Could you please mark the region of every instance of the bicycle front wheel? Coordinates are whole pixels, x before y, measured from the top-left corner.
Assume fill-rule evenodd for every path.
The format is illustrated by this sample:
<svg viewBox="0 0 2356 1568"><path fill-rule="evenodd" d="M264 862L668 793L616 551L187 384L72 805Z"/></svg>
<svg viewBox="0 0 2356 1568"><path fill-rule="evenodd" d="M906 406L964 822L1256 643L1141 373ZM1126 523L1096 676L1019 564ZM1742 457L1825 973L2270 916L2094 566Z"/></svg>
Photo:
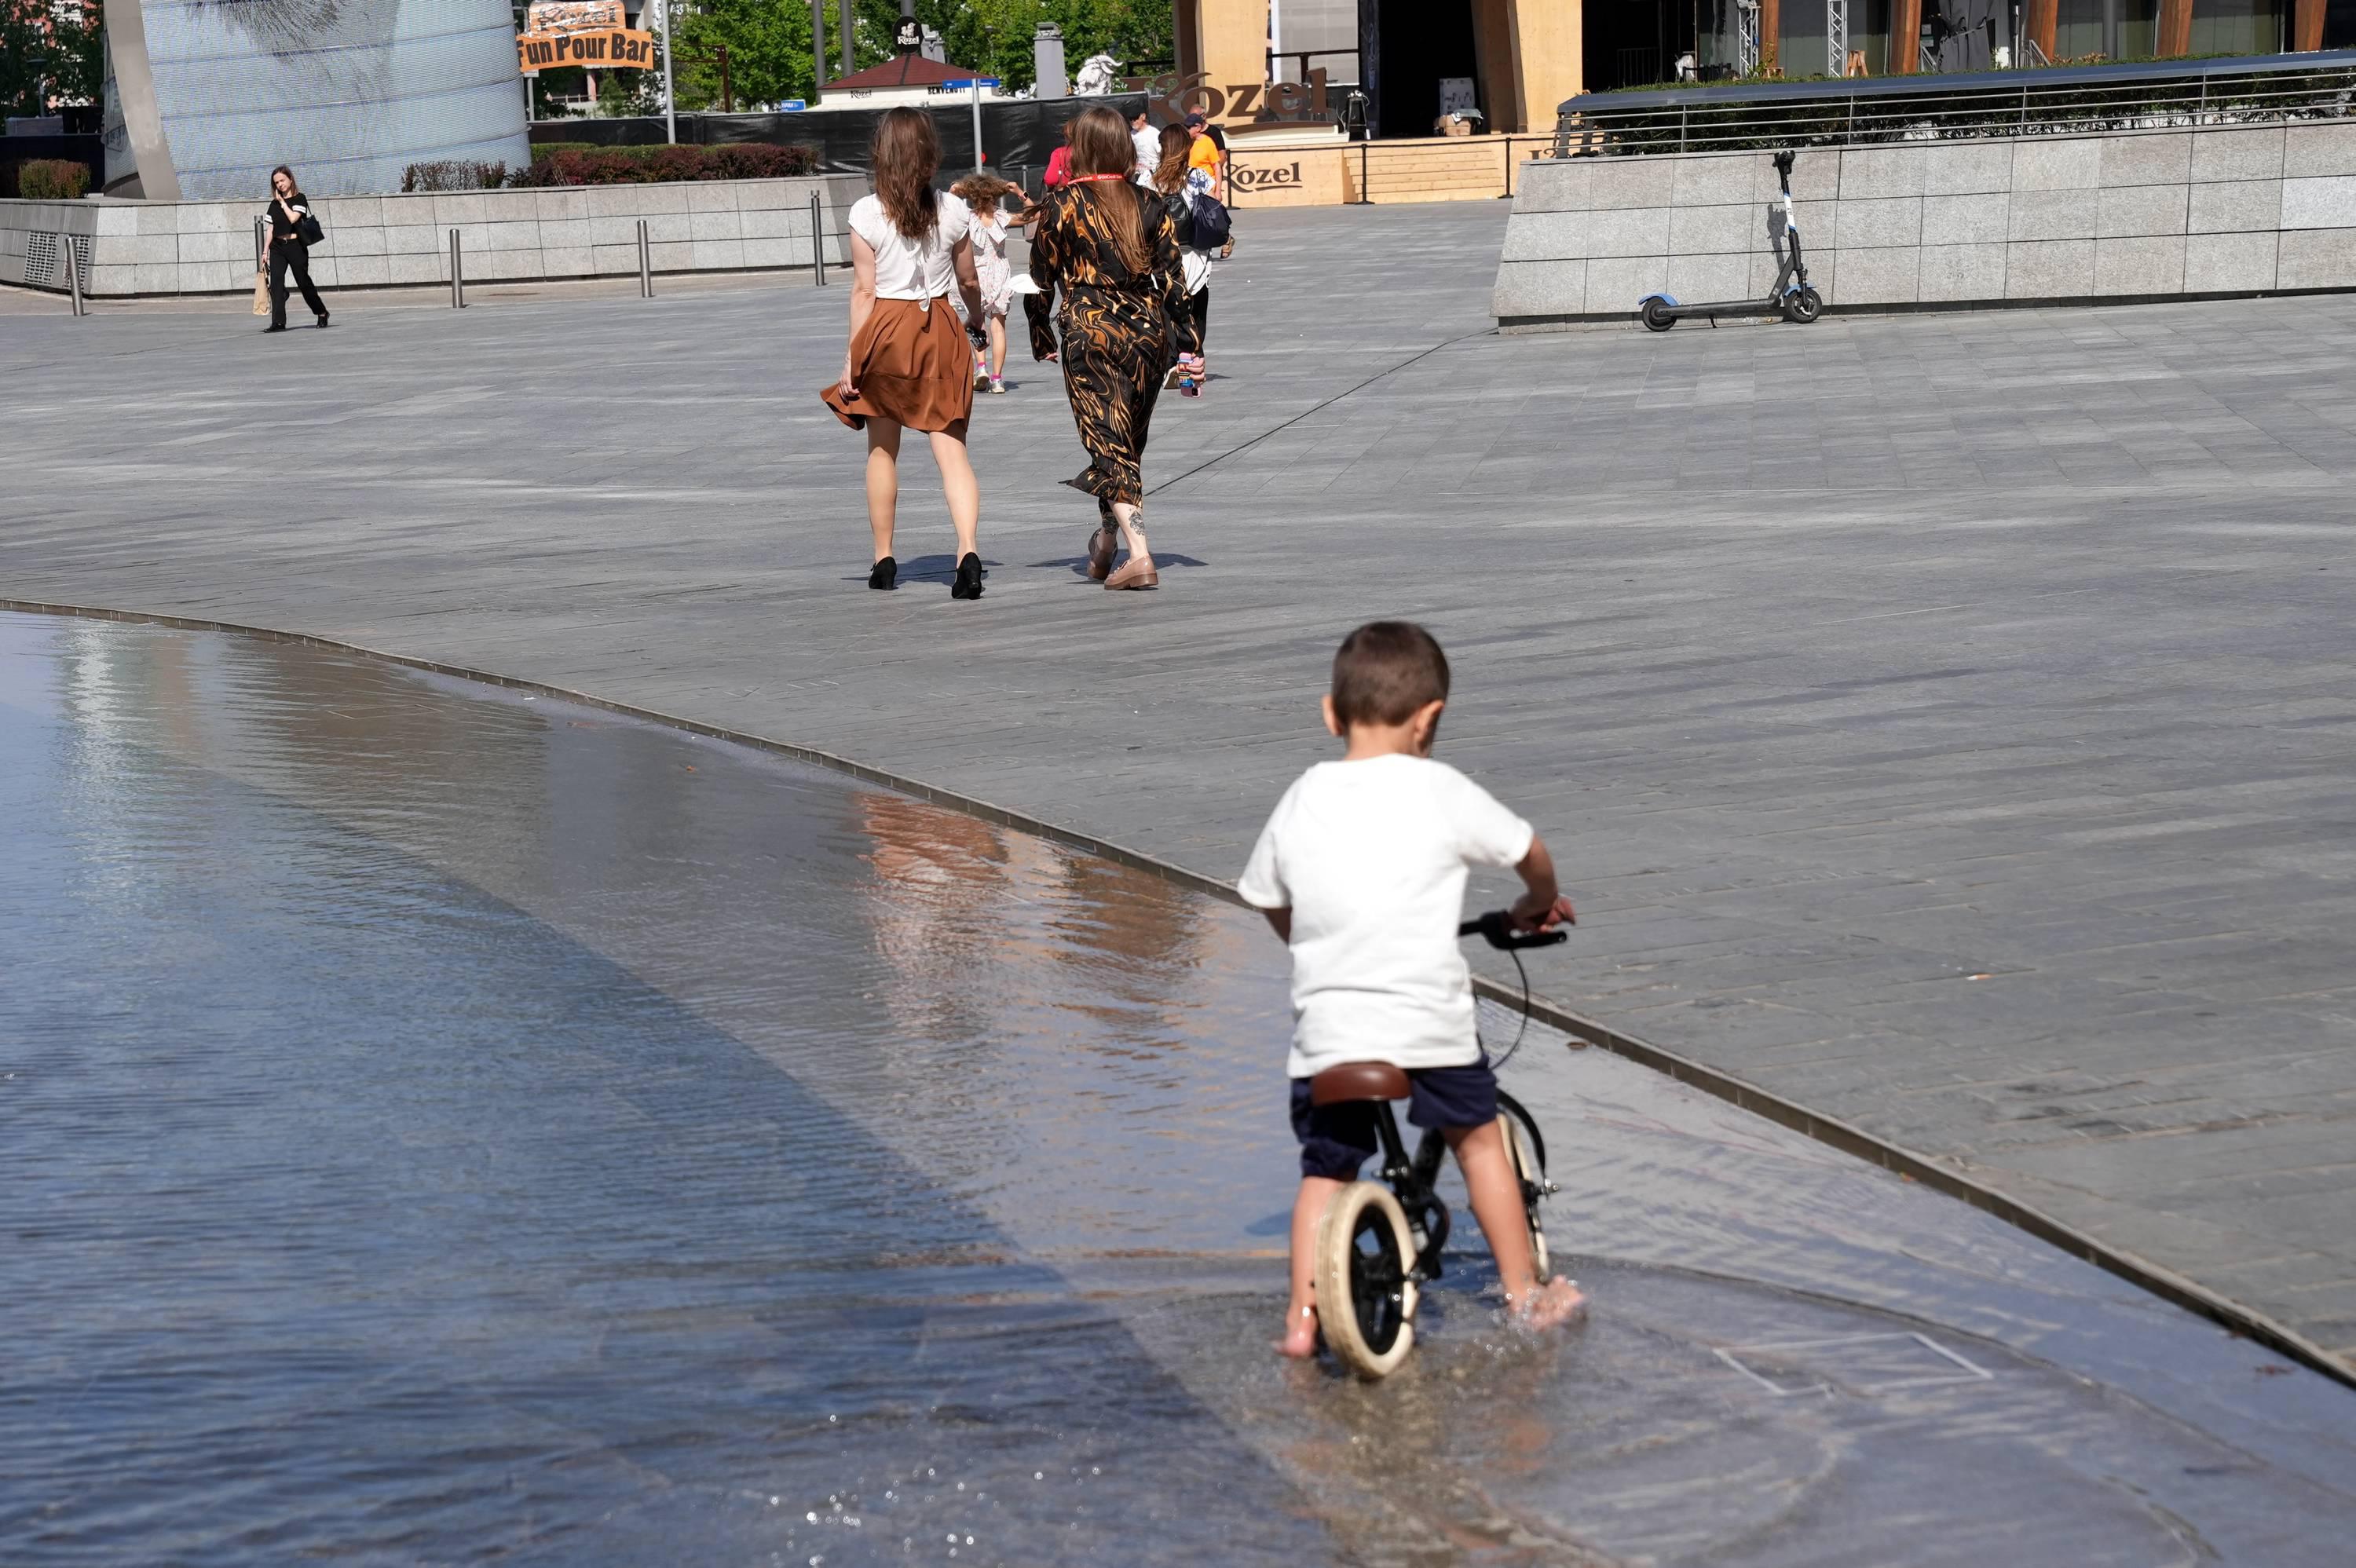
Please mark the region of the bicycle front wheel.
<svg viewBox="0 0 2356 1568"><path fill-rule="evenodd" d="M1538 1207L1546 1192L1544 1140L1528 1111L1503 1092L1498 1094L1499 1120L1511 1165L1521 1193L1536 1277L1542 1285L1551 1276L1550 1257Z"/></svg>
<svg viewBox="0 0 2356 1568"><path fill-rule="evenodd" d="M1376 1183L1358 1180L1344 1188L1330 1202L1320 1222L1315 1255L1314 1281L1320 1328L1339 1360L1357 1376L1369 1381L1387 1376L1403 1362L1412 1346L1417 1288L1410 1273L1415 1249L1406 1215L1389 1189Z"/></svg>

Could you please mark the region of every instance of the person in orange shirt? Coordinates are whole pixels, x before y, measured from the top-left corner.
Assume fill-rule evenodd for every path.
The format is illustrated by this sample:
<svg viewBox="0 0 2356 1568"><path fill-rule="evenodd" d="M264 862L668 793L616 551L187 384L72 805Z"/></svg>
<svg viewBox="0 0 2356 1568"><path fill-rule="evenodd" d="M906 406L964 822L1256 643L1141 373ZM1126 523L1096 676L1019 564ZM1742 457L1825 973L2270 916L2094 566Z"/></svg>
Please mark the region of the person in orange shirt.
<svg viewBox="0 0 2356 1568"><path fill-rule="evenodd" d="M1212 133L1205 116L1198 112L1186 115L1185 125L1193 139L1189 154L1189 167L1202 169L1212 180L1214 196L1224 204L1227 202L1226 174L1226 156L1224 148Z"/></svg>

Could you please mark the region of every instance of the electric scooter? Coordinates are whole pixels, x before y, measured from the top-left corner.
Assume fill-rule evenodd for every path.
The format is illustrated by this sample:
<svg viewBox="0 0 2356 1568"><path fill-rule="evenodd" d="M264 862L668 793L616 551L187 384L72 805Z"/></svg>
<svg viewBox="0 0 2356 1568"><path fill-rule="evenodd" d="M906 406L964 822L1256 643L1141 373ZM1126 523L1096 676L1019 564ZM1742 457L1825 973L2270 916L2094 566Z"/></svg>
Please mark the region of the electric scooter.
<svg viewBox="0 0 2356 1568"><path fill-rule="evenodd" d="M1822 295L1808 283L1800 231L1793 214L1790 179L1795 157L1794 150L1777 153L1772 161L1781 183L1780 213L1784 241L1782 266L1765 298L1719 303L1682 304L1665 292L1648 295L1640 302L1639 315L1646 328L1661 333L1668 330L1680 319L1691 316L1708 317L1714 325L1719 316L1740 317L1780 315L1789 322L1803 325L1815 321L1823 310Z"/></svg>

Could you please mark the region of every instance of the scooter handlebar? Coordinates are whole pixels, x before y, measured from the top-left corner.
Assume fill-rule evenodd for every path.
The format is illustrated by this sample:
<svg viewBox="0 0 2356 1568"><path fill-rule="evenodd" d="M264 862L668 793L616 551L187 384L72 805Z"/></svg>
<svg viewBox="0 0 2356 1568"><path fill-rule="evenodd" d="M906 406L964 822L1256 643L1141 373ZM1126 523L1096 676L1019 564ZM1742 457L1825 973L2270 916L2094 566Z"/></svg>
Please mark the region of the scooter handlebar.
<svg viewBox="0 0 2356 1568"><path fill-rule="evenodd" d="M1492 947L1501 950L1532 949L1568 942L1569 932L1559 927L1549 931L1535 932L1517 931L1513 925L1509 912L1499 910L1486 912L1476 918L1460 923L1458 936L1481 935Z"/></svg>

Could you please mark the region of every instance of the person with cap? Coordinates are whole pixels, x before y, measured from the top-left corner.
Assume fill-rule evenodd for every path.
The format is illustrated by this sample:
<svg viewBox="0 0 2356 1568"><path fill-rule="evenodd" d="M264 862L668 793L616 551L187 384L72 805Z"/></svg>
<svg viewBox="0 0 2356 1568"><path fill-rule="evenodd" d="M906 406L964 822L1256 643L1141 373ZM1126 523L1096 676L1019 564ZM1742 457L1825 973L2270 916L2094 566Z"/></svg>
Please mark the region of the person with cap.
<svg viewBox="0 0 2356 1568"><path fill-rule="evenodd" d="M1203 170L1211 181L1213 196L1224 204L1229 201L1226 175L1226 153L1223 139L1201 112L1187 114L1184 124L1193 140L1189 155L1189 168Z"/></svg>

